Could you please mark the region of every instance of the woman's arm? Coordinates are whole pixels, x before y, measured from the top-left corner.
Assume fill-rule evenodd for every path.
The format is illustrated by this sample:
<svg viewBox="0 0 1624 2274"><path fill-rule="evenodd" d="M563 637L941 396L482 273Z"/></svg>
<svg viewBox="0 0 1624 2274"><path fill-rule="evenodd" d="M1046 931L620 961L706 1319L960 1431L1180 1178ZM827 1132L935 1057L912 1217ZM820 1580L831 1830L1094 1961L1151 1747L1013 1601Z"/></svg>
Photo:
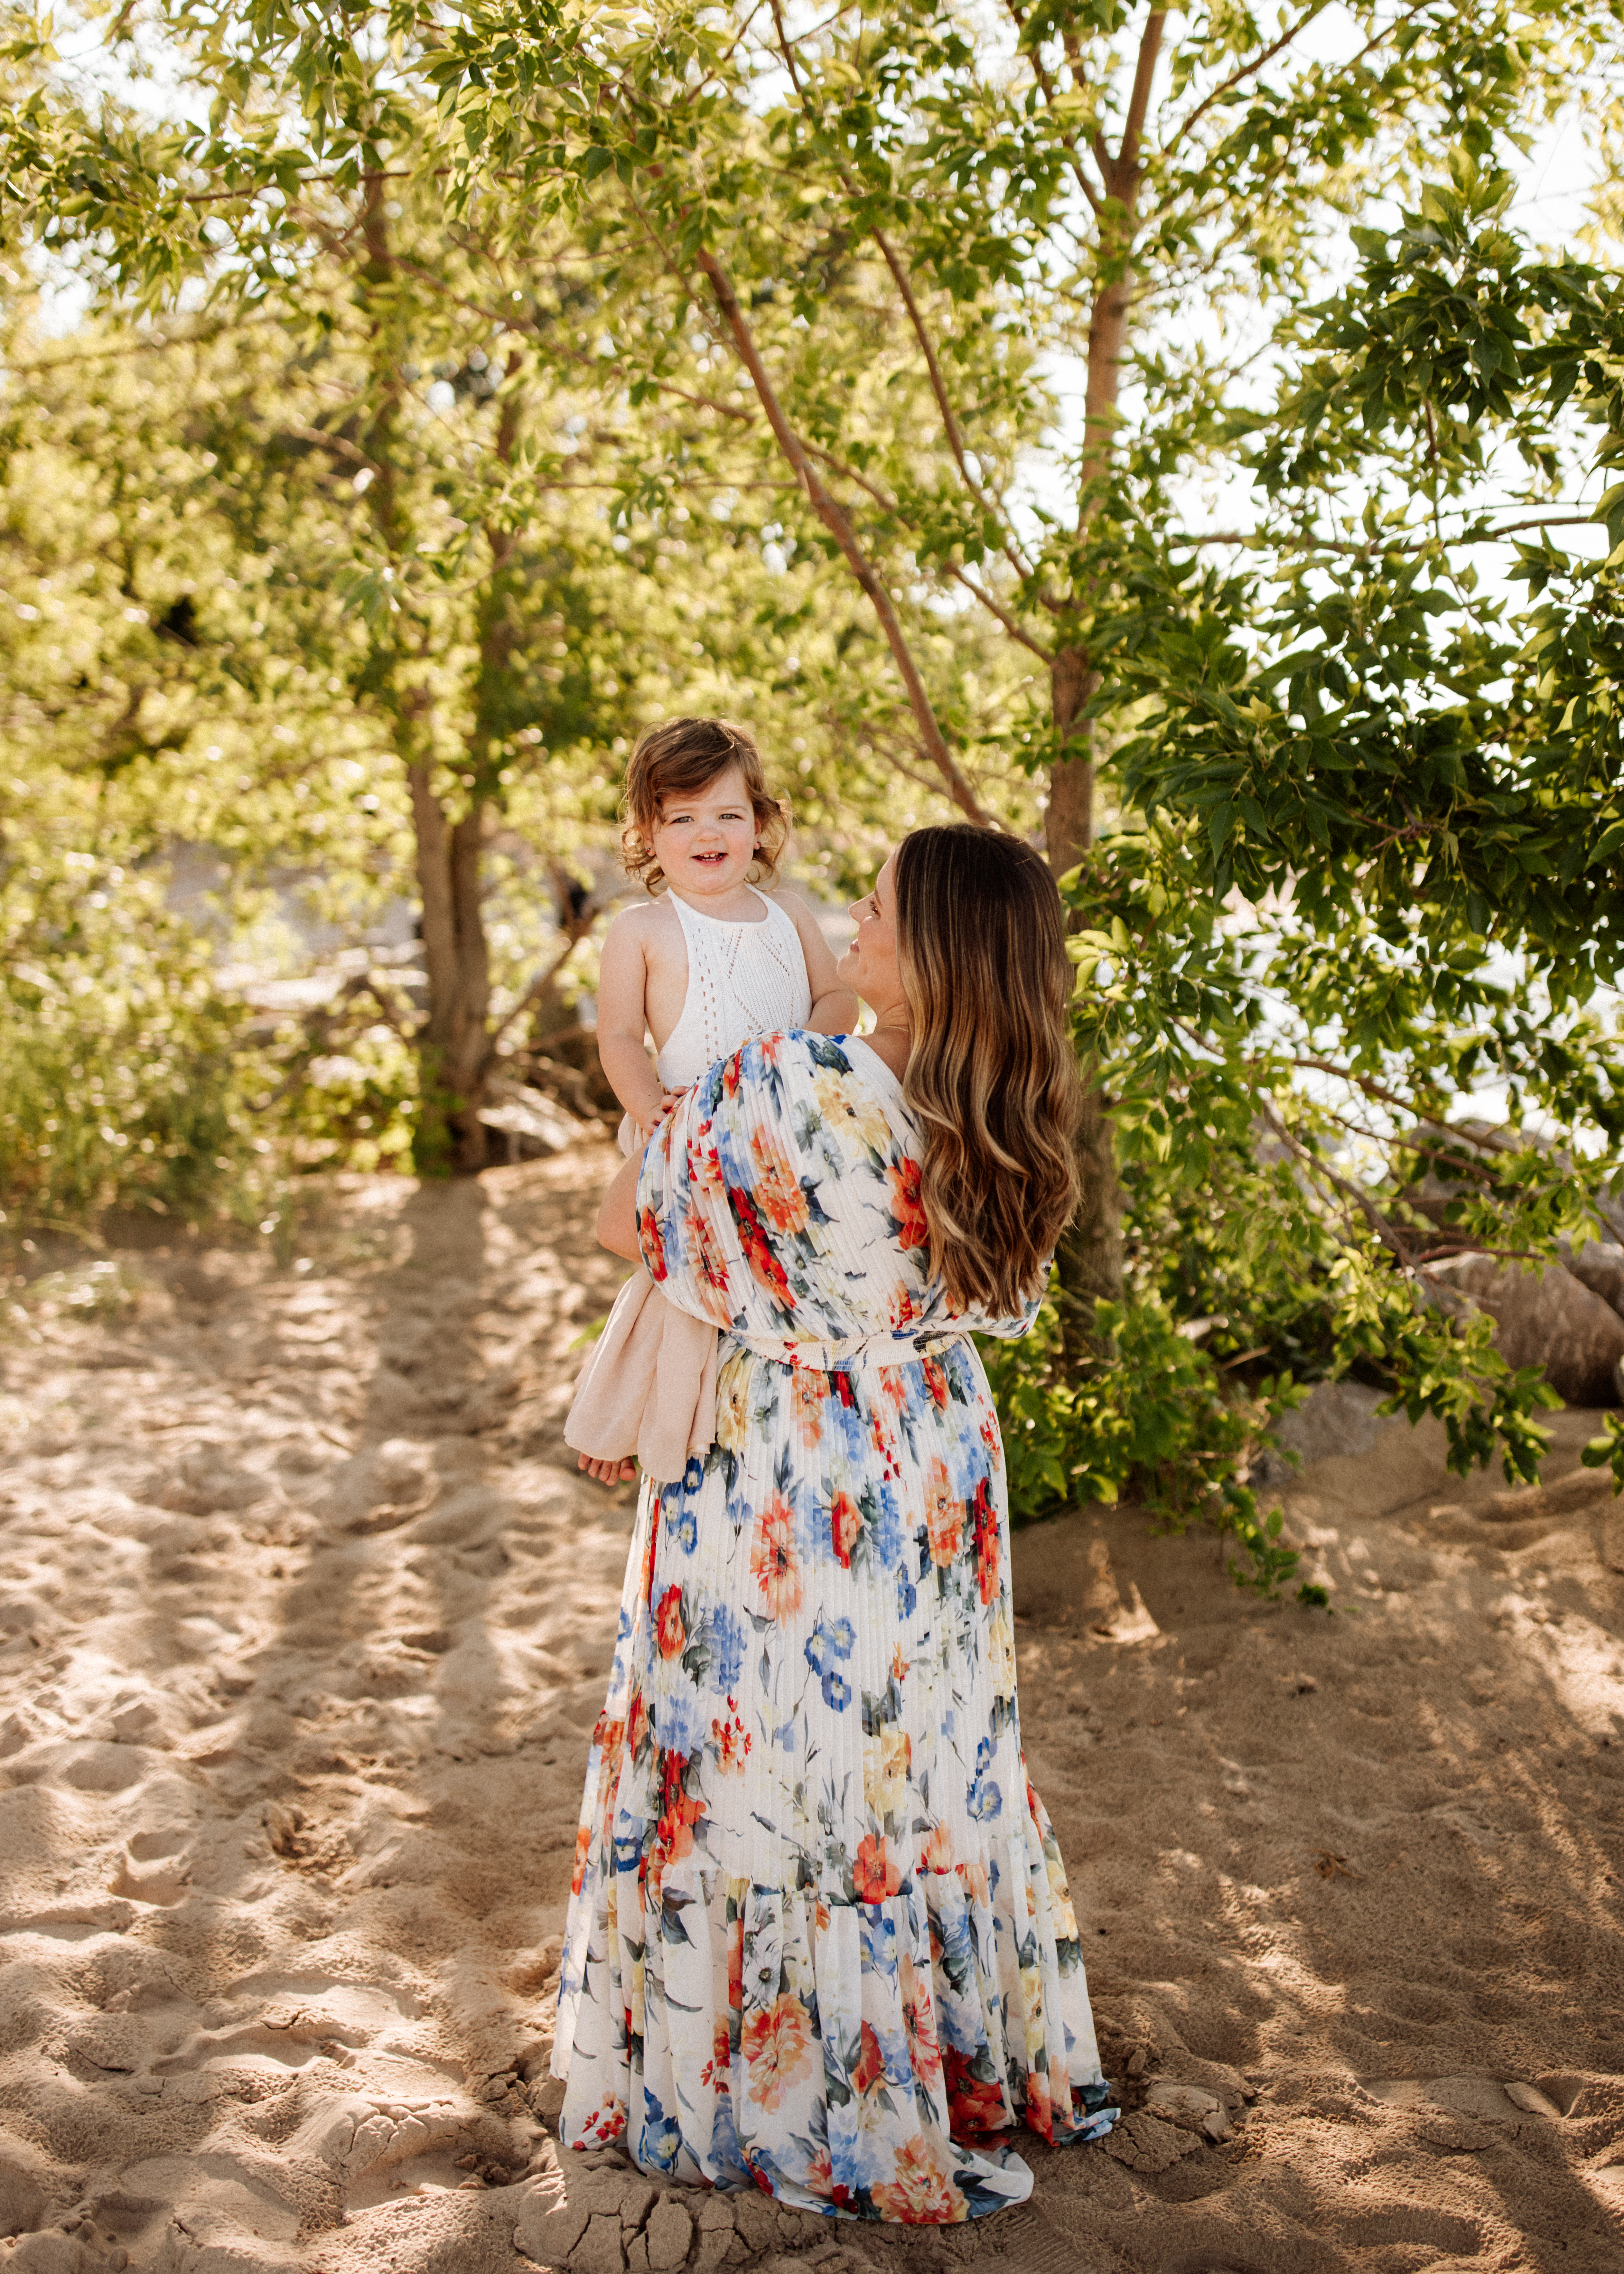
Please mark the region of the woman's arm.
<svg viewBox="0 0 1624 2274"><path fill-rule="evenodd" d="M643 1156L640 1151L624 1161L604 1194L597 1223L597 1238L599 1245L613 1254L635 1262L640 1260L636 1211L636 1193Z"/></svg>
<svg viewBox="0 0 1624 2274"><path fill-rule="evenodd" d="M831 1035L854 1033L860 1013L857 993L839 983L833 956L810 909L798 895L781 892L775 896L794 923L806 962L811 1000L808 1023L812 1030Z"/></svg>

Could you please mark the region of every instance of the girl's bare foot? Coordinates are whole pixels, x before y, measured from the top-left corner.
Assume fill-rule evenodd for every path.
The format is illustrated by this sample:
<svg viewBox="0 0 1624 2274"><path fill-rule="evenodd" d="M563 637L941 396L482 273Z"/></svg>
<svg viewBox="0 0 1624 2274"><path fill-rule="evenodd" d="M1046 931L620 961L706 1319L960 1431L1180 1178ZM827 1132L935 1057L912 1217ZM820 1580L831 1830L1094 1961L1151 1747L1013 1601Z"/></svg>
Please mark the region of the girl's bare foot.
<svg viewBox="0 0 1624 2274"><path fill-rule="evenodd" d="M619 1461L592 1459L582 1454L578 1458L578 1468L606 1486L614 1487L635 1480L638 1472L635 1458L628 1457Z"/></svg>

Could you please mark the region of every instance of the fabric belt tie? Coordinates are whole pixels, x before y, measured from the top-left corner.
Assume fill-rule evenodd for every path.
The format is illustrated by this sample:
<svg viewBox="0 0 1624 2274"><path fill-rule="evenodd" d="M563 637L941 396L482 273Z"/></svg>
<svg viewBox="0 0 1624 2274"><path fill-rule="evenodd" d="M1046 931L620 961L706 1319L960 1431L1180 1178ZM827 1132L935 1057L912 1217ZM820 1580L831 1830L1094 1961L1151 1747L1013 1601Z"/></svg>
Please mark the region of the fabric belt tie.
<svg viewBox="0 0 1624 2274"><path fill-rule="evenodd" d="M743 1334L733 1329L724 1329L725 1339L763 1360L794 1369L834 1374L853 1372L865 1367L897 1367L932 1355L966 1339L963 1329L941 1328L897 1331L887 1330L866 1336L822 1340L799 1338L779 1339Z"/></svg>

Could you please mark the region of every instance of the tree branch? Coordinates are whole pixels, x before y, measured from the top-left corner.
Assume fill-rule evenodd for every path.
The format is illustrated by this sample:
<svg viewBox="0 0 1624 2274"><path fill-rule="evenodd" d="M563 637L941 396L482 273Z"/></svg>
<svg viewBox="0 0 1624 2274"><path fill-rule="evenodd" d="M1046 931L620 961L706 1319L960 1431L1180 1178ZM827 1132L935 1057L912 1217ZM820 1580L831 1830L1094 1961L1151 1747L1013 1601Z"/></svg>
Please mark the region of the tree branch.
<svg viewBox="0 0 1624 2274"><path fill-rule="evenodd" d="M923 357L951 451L966 487L980 508L999 527L1001 549L1022 581L1029 581L1033 572L1009 531L1002 508L990 500L969 471L962 434L945 386L936 351L905 269L885 234L876 224L871 232L892 276Z"/></svg>
<svg viewBox="0 0 1624 2274"><path fill-rule="evenodd" d="M1329 4L1329 0L1312 0L1312 4L1270 45L1235 71L1197 105L1162 147L1162 154L1169 155L1201 117L1229 94L1267 65L1275 56L1289 46L1312 20Z"/></svg>
<svg viewBox="0 0 1624 2274"><path fill-rule="evenodd" d="M925 362L929 381L954 461L963 483L982 512L998 526L1001 548L1023 582L1029 579L1033 571L1022 556L1001 507L989 499L970 472L961 432L947 391L936 354L905 268L882 228L875 222L869 230L892 276ZM807 109L805 95L793 48L786 30L779 0L770 0L779 49L803 111ZM848 197L855 200L857 193L846 168L837 161L836 171Z"/></svg>
<svg viewBox="0 0 1624 2274"><path fill-rule="evenodd" d="M1151 11L1140 42L1128 111L1119 144L1116 169L1135 178L1148 107L1166 18L1166 10ZM1328 0L1316 0L1316 6L1328 5Z"/></svg>
<svg viewBox="0 0 1624 2274"><path fill-rule="evenodd" d="M1425 550L1440 541L1433 537L1387 542L1368 539L1357 542L1309 535L1294 538L1273 538L1265 531L1200 532L1170 538L1170 544L1181 547L1232 545L1268 547L1280 551L1324 551L1349 554L1408 553ZM1462 531L1446 542L1460 545L1492 542L1524 530L1574 525L1594 526L1599 517L1594 514L1538 515L1470 535Z"/></svg>
<svg viewBox="0 0 1624 2274"><path fill-rule="evenodd" d="M781 451L799 478L812 508L830 532L875 609L906 690L924 749L961 810L980 826L994 826L951 755L883 580L861 547L847 516L823 484L779 402L729 278L711 251L701 248L696 263L709 280L738 354L749 373L763 411Z"/></svg>
<svg viewBox="0 0 1624 2274"><path fill-rule="evenodd" d="M301 425L284 425L276 429L281 434L324 448L367 471L376 477L383 474L387 470L367 453L344 437L314 426Z"/></svg>
<svg viewBox="0 0 1624 2274"><path fill-rule="evenodd" d="M497 1058L501 1042L514 1025L545 993L590 930L593 918L578 928L571 926L571 935L563 949L532 983L491 1032L481 1064L481 1080Z"/></svg>

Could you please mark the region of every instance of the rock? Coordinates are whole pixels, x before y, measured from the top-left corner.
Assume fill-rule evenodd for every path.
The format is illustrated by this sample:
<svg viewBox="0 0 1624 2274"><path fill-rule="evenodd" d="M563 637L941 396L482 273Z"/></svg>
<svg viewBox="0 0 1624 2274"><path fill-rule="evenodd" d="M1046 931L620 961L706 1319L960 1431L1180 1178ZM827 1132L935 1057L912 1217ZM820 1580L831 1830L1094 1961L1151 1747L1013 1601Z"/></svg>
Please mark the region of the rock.
<svg viewBox="0 0 1624 2274"><path fill-rule="evenodd" d="M1274 1442L1254 1465L1252 1481L1267 1486L1280 1485L1297 1474L1296 1465L1286 1457L1294 1454L1304 1465L1327 1457L1360 1455L1372 1449L1386 1422L1375 1411L1385 1397L1383 1391L1356 1382L1342 1381L1316 1383L1301 1406L1282 1417L1273 1434Z"/></svg>
<svg viewBox="0 0 1624 2274"><path fill-rule="evenodd" d="M1570 1253L1564 1251L1567 1267L1572 1275L1620 1316L1624 1316L1624 1246L1610 1242L1591 1241Z"/></svg>
<svg viewBox="0 0 1624 2274"><path fill-rule="evenodd" d="M1624 1358L1624 1318L1560 1264L1528 1271L1474 1252L1427 1267L1426 1276L1441 1289L1461 1295L1495 1318L1495 1346L1512 1367L1539 1366L1560 1397L1571 1406L1611 1406L1621 1402L1616 1372Z"/></svg>
<svg viewBox="0 0 1624 2274"><path fill-rule="evenodd" d="M670 2274L685 2264L692 2240L693 2225L688 2212L679 2203L668 2199L658 2202L648 2220L643 2235L647 2248L647 2262L652 2274Z"/></svg>
<svg viewBox="0 0 1624 2274"><path fill-rule="evenodd" d="M1560 2120L1561 2112L1545 2095L1531 2085L1518 2082L1505 2083L1503 2090L1515 2106L1527 2113Z"/></svg>
<svg viewBox="0 0 1624 2274"><path fill-rule="evenodd" d="M1199 2138L1192 2133L1158 2120L1146 2110L1132 2113L1120 2120L1102 2142L1104 2152L1131 2170L1150 2177L1159 2175L1199 2148Z"/></svg>

